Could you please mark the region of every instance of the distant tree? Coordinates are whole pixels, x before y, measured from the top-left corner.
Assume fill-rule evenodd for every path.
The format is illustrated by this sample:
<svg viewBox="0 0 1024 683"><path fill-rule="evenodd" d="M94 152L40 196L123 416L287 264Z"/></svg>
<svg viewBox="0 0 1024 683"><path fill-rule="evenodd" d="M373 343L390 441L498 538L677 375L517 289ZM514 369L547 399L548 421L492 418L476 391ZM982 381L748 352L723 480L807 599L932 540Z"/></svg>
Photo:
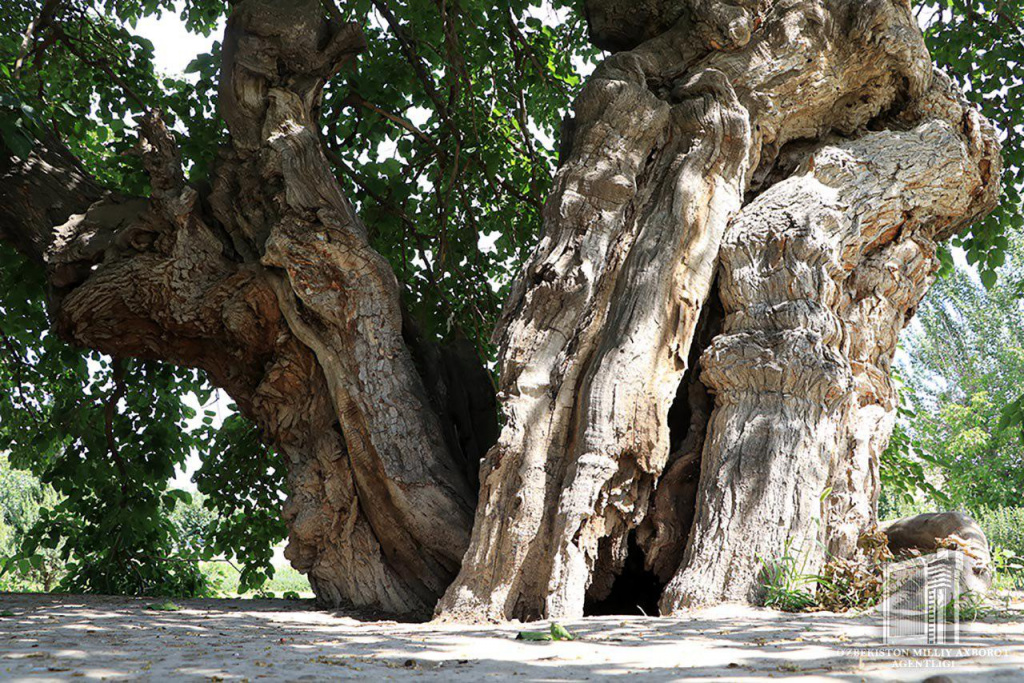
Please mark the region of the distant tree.
<svg viewBox="0 0 1024 683"><path fill-rule="evenodd" d="M912 416L907 421L908 433L942 483L947 505L976 509L984 507L1019 506L1024 497L1024 441L1017 430L1000 428L1004 410L1024 392L1024 310L1018 284L1024 277L1024 247L1018 237L1007 251L1009 257L996 284L987 288L959 268L937 282L918 312L917 323L912 327L905 344L910 359L903 371L906 397L912 405Z"/></svg>
<svg viewBox="0 0 1024 683"><path fill-rule="evenodd" d="M45 514L57 504L58 496L52 488L41 484L36 478L29 473L12 467L7 456L0 453L0 590L10 590L41 589L48 592L65 572L64 565L55 549L35 554L30 558L19 557L18 546L20 540L31 531Z"/></svg>

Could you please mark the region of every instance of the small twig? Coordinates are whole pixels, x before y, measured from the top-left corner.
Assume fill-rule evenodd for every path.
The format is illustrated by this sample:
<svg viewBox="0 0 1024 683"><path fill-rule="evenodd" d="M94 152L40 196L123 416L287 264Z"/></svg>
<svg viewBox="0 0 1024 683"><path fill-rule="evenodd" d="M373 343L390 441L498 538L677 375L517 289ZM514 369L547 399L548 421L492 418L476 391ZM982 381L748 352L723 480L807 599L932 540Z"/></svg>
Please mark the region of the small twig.
<svg viewBox="0 0 1024 683"><path fill-rule="evenodd" d="M376 9L388 24L392 32L398 40L401 51L406 60L412 67L417 77L421 82L428 96L434 103L441 115L458 136L458 131L451 120L446 106L437 91L435 82L424 65L422 59L416 51L411 40L406 34L391 9L386 0L371 0Z"/></svg>
<svg viewBox="0 0 1024 683"><path fill-rule="evenodd" d="M39 31L49 25L59 6L63 0L46 0L42 7L38 16L30 23L23 36L14 70L14 79L18 79L25 60L31 51L31 47Z"/></svg>
<svg viewBox="0 0 1024 683"><path fill-rule="evenodd" d="M397 115L387 111L363 98L360 94L351 90L342 103L362 107L378 114L391 121L419 138L434 149L439 151L438 145L427 135L409 121Z"/></svg>
<svg viewBox="0 0 1024 683"><path fill-rule="evenodd" d="M344 17L334 1L335 0L322 0L321 3L333 20L340 24L340 23L344 23Z"/></svg>
<svg viewBox="0 0 1024 683"><path fill-rule="evenodd" d="M326 154L329 160L343 171L353 182L357 187L368 195L384 209L399 218L405 223L415 228L413 220L403 211L395 206L386 198L372 190L361 178L358 173L347 164L336 150L331 148L326 148Z"/></svg>

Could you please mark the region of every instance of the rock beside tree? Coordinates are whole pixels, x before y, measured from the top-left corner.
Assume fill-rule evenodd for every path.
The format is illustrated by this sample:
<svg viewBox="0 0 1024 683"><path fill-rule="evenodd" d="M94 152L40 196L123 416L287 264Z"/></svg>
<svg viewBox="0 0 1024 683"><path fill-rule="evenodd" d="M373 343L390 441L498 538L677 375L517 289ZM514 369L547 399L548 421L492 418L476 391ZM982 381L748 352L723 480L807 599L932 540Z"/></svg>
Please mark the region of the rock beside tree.
<svg viewBox="0 0 1024 683"><path fill-rule="evenodd" d="M962 554L964 567L963 582L965 589L980 596L986 594L991 587L994 578L989 545L983 530L973 518L961 512L926 513L897 520L884 525L882 529L888 538L888 547L897 558L930 553L943 549L958 551Z"/></svg>

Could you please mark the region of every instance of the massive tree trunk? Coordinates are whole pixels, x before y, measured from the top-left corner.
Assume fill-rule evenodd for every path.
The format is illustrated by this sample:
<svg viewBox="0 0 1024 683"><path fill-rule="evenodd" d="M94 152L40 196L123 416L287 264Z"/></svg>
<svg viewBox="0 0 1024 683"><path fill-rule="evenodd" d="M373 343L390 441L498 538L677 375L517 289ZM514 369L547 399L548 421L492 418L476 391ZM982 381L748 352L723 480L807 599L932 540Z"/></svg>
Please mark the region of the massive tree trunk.
<svg viewBox="0 0 1024 683"><path fill-rule="evenodd" d="M891 427L894 399L888 372L898 333L924 293L934 269L936 234L949 229L951 220L976 212L977 190L985 186L983 155L990 150L968 146L979 132L976 120L950 121L929 117L912 128L869 132L855 139L827 144L812 153L790 177L762 193L733 219L722 250L721 293L727 316L723 331L703 355L704 379L717 395L704 456L698 512L682 567L662 597L662 609L730 599L757 599L757 572L763 559L777 557L788 540L795 552L808 554L811 572L820 566L826 541L832 553L847 557L854 549L859 532L871 521L871 504L877 495L877 458ZM944 99L946 82L938 77L927 98Z"/></svg>
<svg viewBox="0 0 1024 683"><path fill-rule="evenodd" d="M467 543L475 499L475 469L497 430L493 390L480 361L463 347L440 349L403 323L398 282L386 261L369 246L367 231L340 190L322 150L317 119L322 86L364 46L359 27L328 20L319 0L290 3L254 0L237 4L225 34L219 105L230 131L230 145L218 153L211 190L203 195L186 184L173 138L155 113L141 124L140 151L153 188L149 198L126 198L103 192L54 140L39 144L29 160L6 160L0 233L47 268L54 293L52 309L58 331L71 342L115 355L160 359L204 369L286 456L290 494L284 512L290 533L286 556L308 577L322 604L370 606L390 612L428 615L456 572ZM414 354L426 369L421 378Z"/></svg>
<svg viewBox="0 0 1024 683"><path fill-rule="evenodd" d="M651 15L637 22L634 2L594 0L587 5L596 42L626 49L601 64L576 102L571 146L546 209L543 240L515 286L499 336L503 357L500 388L506 422L498 443L486 458L472 541L459 576L440 604L439 614L458 618L569 617L582 615L587 600L606 599L632 548L664 582L661 612L724 600L757 600L759 566L792 543L814 565L826 540L835 553L852 553L858 533L872 521L879 456L892 425L893 396L887 375L898 332L922 296L936 266L934 242L992 208L997 193L999 161L994 132L933 70L909 6L895 1L640 3ZM687 357L719 263L718 287L725 314L720 333L703 352L701 381L716 395L710 417ZM669 416L673 400L694 401L685 438L674 454Z"/></svg>
<svg viewBox="0 0 1024 683"><path fill-rule="evenodd" d="M992 209L1001 165L993 130L932 67L909 8L900 0L775 1L591 0L586 5L595 44L616 50L593 74L575 104L540 243L515 285L498 330L502 431L476 479L476 465L497 437L494 395L480 361L464 348L440 348L403 323L398 282L335 180L321 147L317 112L323 86L363 45L358 28L331 20L318 1L245 0L235 4L225 37L219 101L231 141L218 155L208 193L186 185L172 137L154 113L141 126L140 152L152 182L150 198L105 193L52 139L0 169L0 235L48 269L57 331L72 342L115 355L154 358L204 369L287 457L291 495L285 507L291 562L307 574L322 604L351 604L413 614L437 613L448 618L572 617L626 585L615 578L646 564L664 612L720 600L757 598L759 564L793 542L820 561L821 546L842 557L854 553L858 534L873 521L880 452L887 442L895 406L889 370L897 336L927 288L936 266L935 243Z"/></svg>

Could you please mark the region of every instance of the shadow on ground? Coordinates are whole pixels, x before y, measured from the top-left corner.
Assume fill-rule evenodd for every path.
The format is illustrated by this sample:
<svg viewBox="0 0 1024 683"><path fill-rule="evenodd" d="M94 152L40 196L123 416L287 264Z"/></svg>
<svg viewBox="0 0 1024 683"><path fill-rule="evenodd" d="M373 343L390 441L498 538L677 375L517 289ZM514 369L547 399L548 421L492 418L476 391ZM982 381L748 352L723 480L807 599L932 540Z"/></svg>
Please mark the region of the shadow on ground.
<svg viewBox="0 0 1024 683"><path fill-rule="evenodd" d="M363 614L317 611L309 601L259 600L182 600L178 612L151 611L152 599L70 595L0 594L0 679L33 680L125 679L130 680L336 680L340 678L431 678L443 680L596 680L640 675L646 680L706 679L725 680L764 680L795 676L808 680L921 680L940 673L956 681L1024 680L1024 603L963 629L960 644L930 650L885 648L876 617L825 613L793 615L749 607L724 606L676 618L592 617L564 624L580 637L576 642L531 643L514 640L520 630L540 630L547 624L476 626L369 621Z"/></svg>

